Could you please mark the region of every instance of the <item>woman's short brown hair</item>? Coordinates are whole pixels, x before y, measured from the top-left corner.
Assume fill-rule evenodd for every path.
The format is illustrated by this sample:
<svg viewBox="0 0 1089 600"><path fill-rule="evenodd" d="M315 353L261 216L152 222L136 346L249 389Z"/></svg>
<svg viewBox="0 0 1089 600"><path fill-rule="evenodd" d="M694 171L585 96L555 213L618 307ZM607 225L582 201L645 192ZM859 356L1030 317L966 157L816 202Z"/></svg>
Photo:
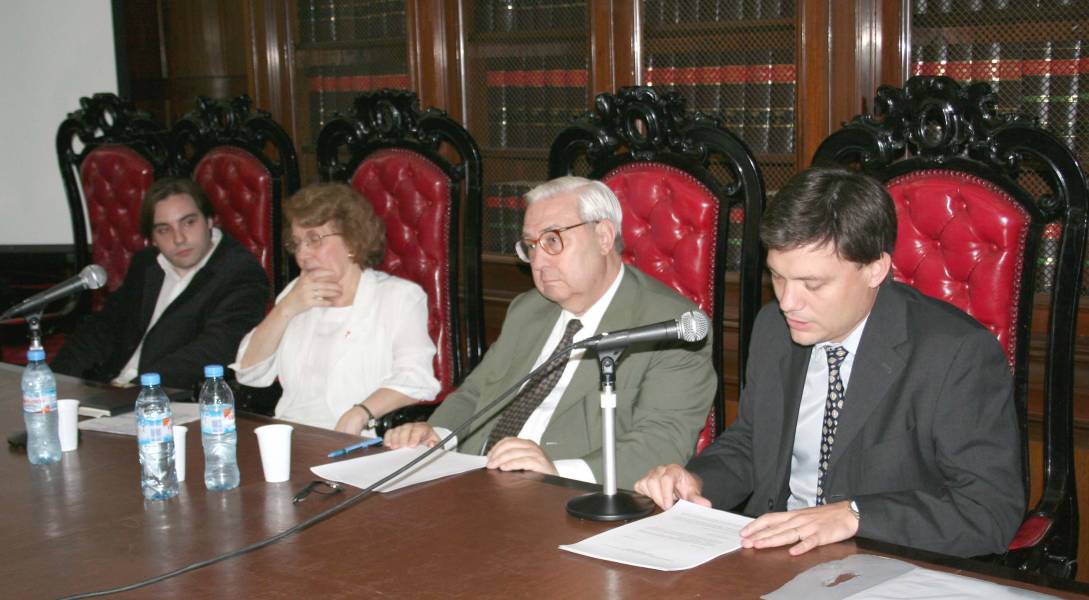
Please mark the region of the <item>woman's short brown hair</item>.
<svg viewBox="0 0 1089 600"><path fill-rule="evenodd" d="M354 262L364 269L380 264L385 255L386 237L384 222L375 214L372 205L350 186L340 183L320 183L305 186L288 199L283 208L284 240L291 240L291 228L294 223L306 228L319 227L330 222L332 228L341 235L351 254Z"/></svg>

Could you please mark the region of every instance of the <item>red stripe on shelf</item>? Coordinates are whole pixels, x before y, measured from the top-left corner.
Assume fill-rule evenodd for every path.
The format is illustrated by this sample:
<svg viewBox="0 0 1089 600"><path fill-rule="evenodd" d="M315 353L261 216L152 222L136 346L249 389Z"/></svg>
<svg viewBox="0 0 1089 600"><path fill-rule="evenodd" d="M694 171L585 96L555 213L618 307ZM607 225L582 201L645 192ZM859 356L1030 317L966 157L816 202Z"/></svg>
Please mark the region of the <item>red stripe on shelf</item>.
<svg viewBox="0 0 1089 600"><path fill-rule="evenodd" d="M588 72L584 69L575 69L566 71L565 82L568 87L586 87L588 83Z"/></svg>
<svg viewBox="0 0 1089 600"><path fill-rule="evenodd" d="M776 64L772 66L770 75L772 83L793 83L796 79L796 66L793 64Z"/></svg>

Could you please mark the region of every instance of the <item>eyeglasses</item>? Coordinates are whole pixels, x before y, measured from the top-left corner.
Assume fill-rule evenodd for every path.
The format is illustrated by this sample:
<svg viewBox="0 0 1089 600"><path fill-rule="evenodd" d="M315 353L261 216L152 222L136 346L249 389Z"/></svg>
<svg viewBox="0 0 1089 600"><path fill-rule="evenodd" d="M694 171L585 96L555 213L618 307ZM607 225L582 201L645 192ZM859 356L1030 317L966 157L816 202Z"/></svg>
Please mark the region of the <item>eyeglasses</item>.
<svg viewBox="0 0 1089 600"><path fill-rule="evenodd" d="M342 491L341 485L337 482L329 480L314 480L306 486L294 496L292 502L297 503L304 501L311 493L315 493L323 495L331 495Z"/></svg>
<svg viewBox="0 0 1089 600"><path fill-rule="evenodd" d="M537 238L523 238L515 244L516 253L521 260L525 262L530 262L532 251L539 247L547 254L552 255L557 255L563 251L564 247L564 243L561 233L591 223L595 223L598 221L584 221L573 225L565 227L546 230Z"/></svg>
<svg viewBox="0 0 1089 600"><path fill-rule="evenodd" d="M297 241L293 239L285 242L284 245L286 251L291 254L296 254L301 247L304 248L314 250L321 246L323 239L332 236L339 236L343 234L337 232L322 234L311 232L301 241Z"/></svg>

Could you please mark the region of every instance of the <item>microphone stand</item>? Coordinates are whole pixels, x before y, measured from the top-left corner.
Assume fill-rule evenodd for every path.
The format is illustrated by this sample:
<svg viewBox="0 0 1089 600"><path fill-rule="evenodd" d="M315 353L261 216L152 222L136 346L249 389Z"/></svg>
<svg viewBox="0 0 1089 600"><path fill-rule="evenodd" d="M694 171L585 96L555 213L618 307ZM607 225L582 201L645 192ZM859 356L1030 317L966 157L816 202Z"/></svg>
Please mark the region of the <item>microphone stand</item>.
<svg viewBox="0 0 1089 600"><path fill-rule="evenodd" d="M600 372L602 420L602 443L604 482L602 491L583 495L569 500L566 509L569 514L582 519L598 521L611 521L634 520L648 515L654 509L654 504L649 498L638 496L626 491L618 491L616 481L615 436L615 411L616 405L615 382L616 363L625 348L617 348L597 352Z"/></svg>

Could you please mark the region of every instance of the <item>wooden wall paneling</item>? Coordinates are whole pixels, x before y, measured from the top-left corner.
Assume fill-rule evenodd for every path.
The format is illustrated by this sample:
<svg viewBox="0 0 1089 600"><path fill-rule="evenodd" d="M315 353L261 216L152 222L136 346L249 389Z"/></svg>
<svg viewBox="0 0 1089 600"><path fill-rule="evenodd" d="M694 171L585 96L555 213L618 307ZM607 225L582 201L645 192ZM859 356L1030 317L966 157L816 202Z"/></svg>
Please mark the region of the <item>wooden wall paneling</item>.
<svg viewBox="0 0 1089 600"><path fill-rule="evenodd" d="M289 132L295 145L296 153L300 154L294 87L293 53L294 49L294 11L290 10L292 3L273 0L244 0L241 5L246 27L246 70L249 93L256 107L269 112L275 120Z"/></svg>
<svg viewBox="0 0 1089 600"><path fill-rule="evenodd" d="M819 144L830 133L832 85L830 66L832 58L829 42L830 12L829 0L799 0L798 7L797 47L799 51L796 101L798 109L796 120L797 133L796 154L798 165L808 165Z"/></svg>
<svg viewBox="0 0 1089 600"><path fill-rule="evenodd" d="M456 11L456 3L448 3L441 0L415 0L406 2L408 25L408 64L413 86L420 100L421 108L436 107L446 110L451 106L449 93L450 69L455 61L448 54L448 38L455 30L448 28L448 9Z"/></svg>
<svg viewBox="0 0 1089 600"><path fill-rule="evenodd" d="M908 63L910 59L910 44L908 20L909 13L904 0L880 0L878 4L880 13L877 17L880 22L879 32L882 38L879 76L877 80L878 85L886 84L902 86L909 72Z"/></svg>
<svg viewBox="0 0 1089 600"><path fill-rule="evenodd" d="M242 12L234 4L208 0L169 1L163 0L164 45L166 50L167 107L166 122L172 123L195 106L195 98L200 95L221 99L228 99L250 91L247 79L247 28Z"/></svg>
<svg viewBox="0 0 1089 600"><path fill-rule="evenodd" d="M132 99L137 108L149 112L158 122L166 122L166 54L162 39L163 24L162 20L161 1L153 1L113 0L113 11L115 18L115 43L118 47L119 95ZM99 90L87 90L88 96Z"/></svg>

